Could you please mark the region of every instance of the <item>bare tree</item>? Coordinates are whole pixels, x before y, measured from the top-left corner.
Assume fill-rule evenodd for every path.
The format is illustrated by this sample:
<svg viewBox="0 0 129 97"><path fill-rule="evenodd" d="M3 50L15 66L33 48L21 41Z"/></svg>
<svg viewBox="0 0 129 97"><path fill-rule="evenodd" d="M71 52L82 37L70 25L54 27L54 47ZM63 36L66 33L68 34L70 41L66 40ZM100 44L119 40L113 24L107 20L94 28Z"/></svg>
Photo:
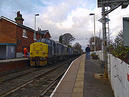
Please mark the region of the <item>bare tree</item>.
<svg viewBox="0 0 129 97"><path fill-rule="evenodd" d="M94 50L94 45L95 45L96 50L101 50L102 41L103 40L98 37L96 35L94 40L94 37L91 37L89 41L91 50ZM94 41L95 39L95 43ZM95 44L93 44L94 42Z"/></svg>
<svg viewBox="0 0 129 97"><path fill-rule="evenodd" d="M73 47L75 49L81 53L83 52L82 47L78 42L74 44Z"/></svg>
<svg viewBox="0 0 129 97"><path fill-rule="evenodd" d="M114 43L116 47L121 46L123 46L123 32L121 30L118 35L116 37Z"/></svg>
<svg viewBox="0 0 129 97"><path fill-rule="evenodd" d="M59 42L65 44L66 45L70 45L71 42L75 40L75 38L69 33L65 33L65 34L60 36L59 38Z"/></svg>

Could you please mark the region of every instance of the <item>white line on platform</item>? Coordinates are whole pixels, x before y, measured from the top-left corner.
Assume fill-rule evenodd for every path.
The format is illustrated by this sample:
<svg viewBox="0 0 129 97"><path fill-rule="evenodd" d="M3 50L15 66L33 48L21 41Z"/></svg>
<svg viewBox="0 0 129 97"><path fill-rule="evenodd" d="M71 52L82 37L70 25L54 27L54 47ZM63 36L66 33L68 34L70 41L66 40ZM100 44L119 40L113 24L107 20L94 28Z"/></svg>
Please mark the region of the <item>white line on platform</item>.
<svg viewBox="0 0 129 97"><path fill-rule="evenodd" d="M72 62L68 68L63 76L54 90L50 96L50 97L54 97L53 96L55 93L57 89L61 83L67 73L71 67L74 61L76 61L79 57L73 61ZM81 56L80 55L80 57L81 57Z"/></svg>

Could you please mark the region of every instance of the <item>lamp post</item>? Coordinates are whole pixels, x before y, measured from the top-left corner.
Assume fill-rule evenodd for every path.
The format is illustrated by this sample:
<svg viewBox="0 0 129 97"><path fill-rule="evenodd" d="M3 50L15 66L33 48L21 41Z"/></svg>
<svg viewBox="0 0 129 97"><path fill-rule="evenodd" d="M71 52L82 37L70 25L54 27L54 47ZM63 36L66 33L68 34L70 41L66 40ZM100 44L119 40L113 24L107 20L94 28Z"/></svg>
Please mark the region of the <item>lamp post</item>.
<svg viewBox="0 0 129 97"><path fill-rule="evenodd" d="M39 14L35 14L35 18L34 27L35 32L34 30L34 40L36 40L36 16L39 16Z"/></svg>
<svg viewBox="0 0 129 97"><path fill-rule="evenodd" d="M95 13L91 13L89 14L90 16L93 15L94 17L94 53L96 51L96 47L95 38Z"/></svg>

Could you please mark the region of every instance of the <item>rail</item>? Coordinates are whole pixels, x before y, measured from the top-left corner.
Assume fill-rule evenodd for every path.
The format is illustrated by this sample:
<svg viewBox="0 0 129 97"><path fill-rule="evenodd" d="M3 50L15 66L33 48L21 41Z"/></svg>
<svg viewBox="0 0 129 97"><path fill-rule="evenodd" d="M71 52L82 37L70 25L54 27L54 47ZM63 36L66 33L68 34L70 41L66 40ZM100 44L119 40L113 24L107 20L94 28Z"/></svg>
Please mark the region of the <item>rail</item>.
<svg viewBox="0 0 129 97"><path fill-rule="evenodd" d="M59 66L54 67L49 70L42 73L40 72L41 73L36 73L33 78L29 78L31 79L26 81L25 82L15 86L16 87L10 88L12 89L7 89L7 90L0 94L0 97L6 97L4 96L11 97L8 95L10 95L20 89L30 84L36 80L37 79L42 78L40 77L45 76L51 72L54 71L59 68L63 66L61 65L57 65ZM21 81L22 81L22 80L21 79ZM52 81L52 83L53 83L53 82Z"/></svg>

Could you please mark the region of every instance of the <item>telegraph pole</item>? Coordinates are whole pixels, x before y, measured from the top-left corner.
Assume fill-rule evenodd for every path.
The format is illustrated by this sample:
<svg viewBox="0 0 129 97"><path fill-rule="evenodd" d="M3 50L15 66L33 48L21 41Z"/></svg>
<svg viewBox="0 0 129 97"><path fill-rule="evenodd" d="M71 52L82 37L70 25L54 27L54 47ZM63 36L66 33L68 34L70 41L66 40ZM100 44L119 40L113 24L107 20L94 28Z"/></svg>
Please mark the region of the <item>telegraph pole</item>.
<svg viewBox="0 0 129 97"><path fill-rule="evenodd" d="M96 1L98 2L98 7L101 7L102 9L102 18L98 20L102 23L103 37L103 58L105 70L104 71L104 77L106 77L107 79L108 75L108 70L107 72L108 68L108 62L107 47L107 37L106 26L106 22L109 22L109 19L105 17L107 16L107 15L120 6L123 8L126 8L128 6L129 2L129 0L100 0ZM110 9L109 10L105 10L106 7L110 7Z"/></svg>
<svg viewBox="0 0 129 97"><path fill-rule="evenodd" d="M96 50L96 45L95 32L95 13L91 13L88 15L93 15L94 17L94 53Z"/></svg>
<svg viewBox="0 0 129 97"><path fill-rule="evenodd" d="M102 20L103 18L102 24L103 38L103 54L104 68L104 77L107 78L108 77L107 68L107 61L108 57L107 52L107 39L106 26L106 17L105 10L105 6L103 6L102 9Z"/></svg>
<svg viewBox="0 0 129 97"><path fill-rule="evenodd" d="M34 30L35 28L34 35L34 40L38 40L36 38L36 16L39 16L39 14L35 14L34 25Z"/></svg>

